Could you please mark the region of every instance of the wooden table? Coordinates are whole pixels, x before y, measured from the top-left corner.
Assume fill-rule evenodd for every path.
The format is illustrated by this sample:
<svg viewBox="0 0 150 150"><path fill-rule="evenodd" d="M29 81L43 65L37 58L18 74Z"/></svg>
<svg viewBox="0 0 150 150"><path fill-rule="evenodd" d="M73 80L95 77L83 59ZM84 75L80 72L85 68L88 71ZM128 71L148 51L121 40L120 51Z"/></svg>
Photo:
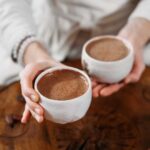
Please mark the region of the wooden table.
<svg viewBox="0 0 150 150"><path fill-rule="evenodd" d="M101 98L93 99L92 104L86 116L81 120L77 122L65 125L61 125L52 123L47 121L41 124L36 123L35 119L31 119L28 124L24 125L17 121L12 125L8 124L6 120L8 115L21 116L24 106L20 92L20 87L19 83L15 83L6 88L2 88L0 92L0 150L147 150L150 146L150 69L147 68L143 75L143 76L139 83L131 85L129 85L117 93L111 96L106 98ZM79 61L74 61L70 62L66 64L77 67L81 67Z"/></svg>

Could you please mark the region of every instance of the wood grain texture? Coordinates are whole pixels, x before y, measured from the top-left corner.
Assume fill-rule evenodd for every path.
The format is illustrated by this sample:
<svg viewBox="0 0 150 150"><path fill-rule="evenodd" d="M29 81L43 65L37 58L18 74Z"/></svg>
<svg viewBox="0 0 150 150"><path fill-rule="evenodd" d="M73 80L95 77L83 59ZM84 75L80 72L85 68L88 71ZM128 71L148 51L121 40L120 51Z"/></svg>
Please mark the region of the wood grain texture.
<svg viewBox="0 0 150 150"><path fill-rule="evenodd" d="M5 119L7 115L12 115L21 116L23 111L24 105L23 100L21 96L20 87L19 83L15 83L4 89L2 87L0 90L0 150L31 150L29 149L38 150L147 150L150 146L150 70L148 67L143 75L142 79L136 84L132 84L127 86L117 93L116 93L109 97L104 98L100 97L96 99L93 99L92 104L87 114L84 118L77 122L65 125L54 124L54 123L45 120L42 124L38 124L32 117L27 125L23 125L19 122L16 122L12 127L7 123ZM66 61L67 64L73 66L80 68L80 61L79 60L75 61Z"/></svg>

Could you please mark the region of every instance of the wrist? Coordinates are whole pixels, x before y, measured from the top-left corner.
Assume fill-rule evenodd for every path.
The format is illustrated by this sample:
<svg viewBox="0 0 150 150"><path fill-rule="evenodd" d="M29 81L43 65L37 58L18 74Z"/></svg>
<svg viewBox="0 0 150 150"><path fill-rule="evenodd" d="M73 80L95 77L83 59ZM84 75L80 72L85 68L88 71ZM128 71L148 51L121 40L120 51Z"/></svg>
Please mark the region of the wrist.
<svg viewBox="0 0 150 150"><path fill-rule="evenodd" d="M37 42L32 42L34 43L29 44L26 49L24 54L23 61L25 65L32 63L45 62L47 61L50 65L51 66L55 66L60 65L60 62L58 62L49 56L47 51L41 44Z"/></svg>
<svg viewBox="0 0 150 150"><path fill-rule="evenodd" d="M128 40L132 44L134 48L141 48L147 44L147 43L150 39L150 21L147 20L143 18L135 18L131 20L129 20L129 21L121 31L120 30L119 36L120 36Z"/></svg>
<svg viewBox="0 0 150 150"><path fill-rule="evenodd" d="M49 59L49 57L45 49L40 43L34 42L30 44L29 44L25 50L24 57L23 56L23 61L25 65L31 63L35 62Z"/></svg>

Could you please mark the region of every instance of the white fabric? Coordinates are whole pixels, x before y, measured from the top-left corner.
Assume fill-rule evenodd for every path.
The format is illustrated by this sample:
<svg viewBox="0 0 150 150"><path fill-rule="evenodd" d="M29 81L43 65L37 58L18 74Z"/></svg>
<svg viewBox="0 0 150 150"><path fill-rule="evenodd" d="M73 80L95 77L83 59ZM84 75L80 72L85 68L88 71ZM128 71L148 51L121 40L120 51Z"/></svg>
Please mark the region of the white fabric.
<svg viewBox="0 0 150 150"><path fill-rule="evenodd" d="M148 66L150 66L150 42L145 48L143 53L144 63Z"/></svg>
<svg viewBox="0 0 150 150"><path fill-rule="evenodd" d="M130 20L132 18L139 17L146 18L144 19L150 20L150 0L141 0L136 8L133 12L130 17Z"/></svg>
<svg viewBox="0 0 150 150"><path fill-rule="evenodd" d="M43 39L48 48L49 53L56 59L61 61L65 59L71 52L70 51L72 45L79 36L81 30L91 30L91 35L93 36L97 34L110 34L119 29L124 24L123 19L127 18L134 8L134 3L131 2L134 0L108 0L61 0L63 1L55 0L0 0L0 84L5 84L9 83L17 78L18 73L20 72L21 68L20 66L12 62L10 56L12 49L16 48L22 39L26 36L31 35L35 35ZM141 0L131 16L132 17L136 17L140 16L150 20L150 0ZM12 78L13 76L12 80L7 80ZM150 60L149 58L146 60Z"/></svg>

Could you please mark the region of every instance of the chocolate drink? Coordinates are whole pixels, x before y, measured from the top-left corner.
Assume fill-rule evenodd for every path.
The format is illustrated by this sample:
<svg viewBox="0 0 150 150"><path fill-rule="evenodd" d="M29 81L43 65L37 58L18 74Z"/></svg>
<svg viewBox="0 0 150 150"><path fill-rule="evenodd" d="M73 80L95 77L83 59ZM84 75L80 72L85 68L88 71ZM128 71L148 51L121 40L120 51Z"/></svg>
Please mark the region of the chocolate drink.
<svg viewBox="0 0 150 150"><path fill-rule="evenodd" d="M128 55L128 49L124 44L124 43L116 39L112 39L106 38L105 39L101 39L93 42L88 45L87 48L87 53L92 57L98 60L105 61L114 61L122 59Z"/></svg>
<svg viewBox="0 0 150 150"><path fill-rule="evenodd" d="M49 73L42 77L38 83L37 87L40 93L46 97L51 99L58 100L67 100L72 99L78 97L82 95L87 91L88 87L88 83L85 77L79 73L71 70L63 69L64 70L59 70Z"/></svg>

